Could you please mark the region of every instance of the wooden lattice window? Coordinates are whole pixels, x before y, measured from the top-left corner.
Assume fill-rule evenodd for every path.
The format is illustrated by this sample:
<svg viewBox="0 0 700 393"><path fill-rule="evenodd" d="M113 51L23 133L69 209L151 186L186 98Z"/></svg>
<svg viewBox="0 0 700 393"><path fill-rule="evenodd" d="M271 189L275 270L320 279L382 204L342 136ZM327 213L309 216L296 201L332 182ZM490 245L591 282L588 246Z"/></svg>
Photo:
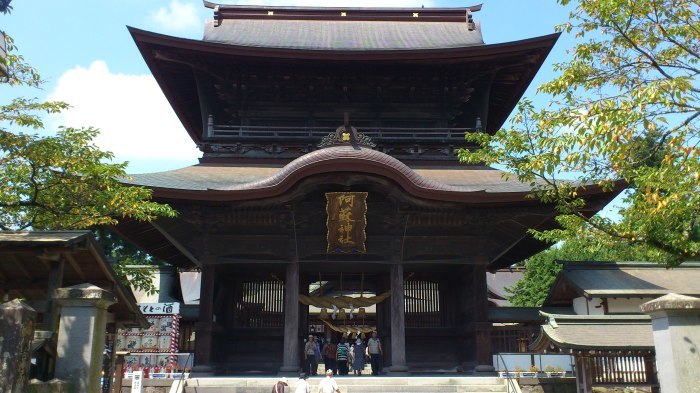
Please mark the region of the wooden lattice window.
<svg viewBox="0 0 700 393"><path fill-rule="evenodd" d="M444 308L442 305L440 289L438 282L426 281L412 280L404 282L405 323L405 327L439 327L444 326L445 321Z"/></svg>
<svg viewBox="0 0 700 393"><path fill-rule="evenodd" d="M599 385L620 385L643 384L652 384L656 383L656 374L654 368L654 354L638 355L634 355L591 355L592 383Z"/></svg>
<svg viewBox="0 0 700 393"><path fill-rule="evenodd" d="M525 326L495 326L492 328L491 335L492 349L494 353L515 353L529 350L526 346L530 344L531 338L536 331L529 327Z"/></svg>
<svg viewBox="0 0 700 393"><path fill-rule="evenodd" d="M237 297L236 308L236 316L235 320L236 327L267 328L284 327L284 290L283 283L272 280L267 281L261 281L243 282L240 287L240 291Z"/></svg>

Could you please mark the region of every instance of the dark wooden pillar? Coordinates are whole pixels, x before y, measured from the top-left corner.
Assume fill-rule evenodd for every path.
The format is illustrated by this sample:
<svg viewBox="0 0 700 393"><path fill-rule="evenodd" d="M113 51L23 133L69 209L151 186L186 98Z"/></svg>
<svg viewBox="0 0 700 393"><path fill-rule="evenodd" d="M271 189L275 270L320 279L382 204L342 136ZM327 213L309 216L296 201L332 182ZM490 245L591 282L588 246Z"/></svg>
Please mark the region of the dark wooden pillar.
<svg viewBox="0 0 700 393"><path fill-rule="evenodd" d="M659 382L657 377L655 357L654 353L644 355L644 363L646 374L646 378L647 382L656 385L651 387L651 393L660 393L660 387L658 386Z"/></svg>
<svg viewBox="0 0 700 393"><path fill-rule="evenodd" d="M391 357L391 345L388 344L391 342L391 303L390 298L376 305L376 324L378 336L383 346L382 368L389 364ZM388 271L377 274L375 283L376 287L376 293L379 294L383 293L390 289L390 279Z"/></svg>
<svg viewBox="0 0 700 393"><path fill-rule="evenodd" d="M404 292L404 281L403 264L396 263L391 266L390 280L391 288L391 362L390 372L393 373L407 373L405 345Z"/></svg>
<svg viewBox="0 0 700 393"><path fill-rule="evenodd" d="M479 264L474 266L473 282L475 307L474 308L474 319L476 350L476 358L478 366L493 366L491 338L491 324L488 319L488 304L486 274L486 264ZM486 371L485 367L480 370Z"/></svg>
<svg viewBox="0 0 700 393"><path fill-rule="evenodd" d="M65 257L61 255L55 255L49 259L50 270L49 273L47 291L47 305L43 323L45 329L57 332L59 325L59 315L57 311L57 305L55 300L56 290L63 286L63 280L65 264Z"/></svg>
<svg viewBox="0 0 700 393"><path fill-rule="evenodd" d="M122 389L123 377L123 371L125 360L125 356L131 353L125 351L115 351L113 356L114 360L114 368L113 366L114 374L114 384L110 388L110 393L121 393Z"/></svg>
<svg viewBox="0 0 700 393"><path fill-rule="evenodd" d="M475 365L475 348L472 322L473 312L473 270L471 266L462 266L455 269L449 280L450 281L451 293L454 298L454 325L456 328L456 341L454 347L458 361L464 370L472 369Z"/></svg>
<svg viewBox="0 0 700 393"><path fill-rule="evenodd" d="M214 329L213 313L215 285L215 265L203 264L201 271L200 302L199 303L199 321L195 324L196 334L196 350L195 357L196 365L193 370L195 372L208 373L213 371L212 356L212 349Z"/></svg>
<svg viewBox="0 0 700 393"><path fill-rule="evenodd" d="M588 357L577 355L575 355L575 369L576 377L577 393L592 393L592 378L591 359Z"/></svg>
<svg viewBox="0 0 700 393"><path fill-rule="evenodd" d="M284 316L285 323L284 332L284 339L283 362L280 373L298 373L300 369L299 364L299 355L300 351L299 344L299 285L299 264L296 260L286 266Z"/></svg>
<svg viewBox="0 0 700 393"><path fill-rule="evenodd" d="M298 339L300 343L306 339L308 332L309 326L309 307L300 303L299 304L299 314L298 327L299 325L298 334ZM308 275L300 275L299 280L299 293L307 295L309 294L309 287L311 280ZM301 366L303 354L300 347L299 351L298 362Z"/></svg>

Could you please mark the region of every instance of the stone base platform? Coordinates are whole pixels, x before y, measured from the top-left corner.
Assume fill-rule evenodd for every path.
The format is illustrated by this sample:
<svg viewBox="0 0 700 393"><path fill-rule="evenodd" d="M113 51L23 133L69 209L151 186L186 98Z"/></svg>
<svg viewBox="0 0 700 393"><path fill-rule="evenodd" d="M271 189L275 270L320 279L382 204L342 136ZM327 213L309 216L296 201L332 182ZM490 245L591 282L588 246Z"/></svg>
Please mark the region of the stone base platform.
<svg viewBox="0 0 700 393"><path fill-rule="evenodd" d="M342 393L396 393L400 392L409 393L492 393L496 392L503 393L507 392L504 380L497 377L429 376L399 377L383 376L379 377L369 376L335 376ZM194 378L186 380L185 393L269 393L277 380L277 377L257 378L216 377L214 378ZM315 376L308 379L312 392L316 391L320 380L326 376ZM298 379L288 377L289 387L284 391L293 392Z"/></svg>

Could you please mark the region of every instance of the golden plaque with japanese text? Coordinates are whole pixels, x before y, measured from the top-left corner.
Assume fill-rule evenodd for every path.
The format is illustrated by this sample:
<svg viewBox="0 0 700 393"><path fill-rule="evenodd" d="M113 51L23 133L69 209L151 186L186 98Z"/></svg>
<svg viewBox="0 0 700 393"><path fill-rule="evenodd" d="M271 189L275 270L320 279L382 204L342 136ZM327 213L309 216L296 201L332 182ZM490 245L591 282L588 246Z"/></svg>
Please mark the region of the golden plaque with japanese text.
<svg viewBox="0 0 700 393"><path fill-rule="evenodd" d="M365 231L367 206L366 202L367 196L367 192L333 192L331 193L326 193L327 204L326 208L327 212L327 253L366 253L365 245L366 235Z"/></svg>

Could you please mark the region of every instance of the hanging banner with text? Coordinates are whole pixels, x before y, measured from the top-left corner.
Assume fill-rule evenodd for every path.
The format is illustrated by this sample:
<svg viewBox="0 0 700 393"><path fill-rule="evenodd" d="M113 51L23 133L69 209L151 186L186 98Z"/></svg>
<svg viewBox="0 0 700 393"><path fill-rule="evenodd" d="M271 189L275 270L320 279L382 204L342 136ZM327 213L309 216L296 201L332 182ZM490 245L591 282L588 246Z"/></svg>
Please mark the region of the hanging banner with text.
<svg viewBox="0 0 700 393"><path fill-rule="evenodd" d="M169 303L139 303L138 305L141 311L145 315L150 315L154 314L158 315L179 314L180 312L180 302L171 302Z"/></svg>
<svg viewBox="0 0 700 393"><path fill-rule="evenodd" d="M327 212L327 253L366 253L365 245L366 235L365 231L367 206L366 202L367 196L367 192L334 192L332 193L326 193L327 204L326 208Z"/></svg>

